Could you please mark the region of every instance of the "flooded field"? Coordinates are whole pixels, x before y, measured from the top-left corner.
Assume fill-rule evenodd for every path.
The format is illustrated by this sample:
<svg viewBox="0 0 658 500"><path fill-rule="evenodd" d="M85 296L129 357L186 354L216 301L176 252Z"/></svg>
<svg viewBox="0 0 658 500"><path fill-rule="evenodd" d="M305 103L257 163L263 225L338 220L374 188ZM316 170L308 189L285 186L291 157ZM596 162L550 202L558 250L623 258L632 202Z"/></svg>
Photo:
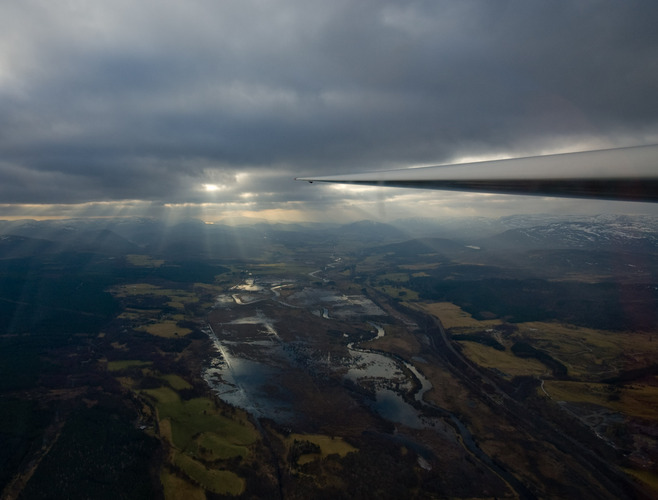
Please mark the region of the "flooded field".
<svg viewBox="0 0 658 500"><path fill-rule="evenodd" d="M296 285L289 280L285 285L278 280L268 281L250 278L230 289L234 293L217 296L210 323L204 331L210 336L217 351L203 377L222 400L246 410L258 417L267 417L283 423L303 418L303 405L295 405L296 383L321 374L342 384L347 381L360 387L371 395L367 406L386 420L415 428L431 425L418 409L404 400L414 393L415 401L422 401L423 395L432 385L413 365L383 354L359 347L361 341L385 337L385 325L362 321L363 316L386 318L386 313L370 299L361 295L346 295L335 290ZM307 325L314 329L302 339L289 335ZM290 318L290 307L300 310L298 319ZM359 336L355 341L355 327Z"/></svg>
<svg viewBox="0 0 658 500"><path fill-rule="evenodd" d="M314 272L314 281L252 276L230 287L216 297L204 331L212 341L215 351L204 373L204 379L220 399L247 412L262 425L272 426L285 437L287 429L359 441L370 435L402 445L416 454L414 468L438 474L448 467L488 476L488 482L503 490L509 486L520 498L529 495L525 485L496 461L497 447L483 448L482 433L487 431L486 420L482 420L484 427L473 429L473 417L478 418L488 397L497 406L507 403L518 412L517 402L504 399L504 394L483 375L467 389L457 386L449 372L442 372L450 362L460 363L458 355L454 350L446 355L451 361L442 365L441 353L452 348L447 342L437 345L445 334L438 328L430 339L426 324L420 330L418 318L377 295L357 294L354 286L336 287L319 272ZM466 365L460 367L465 384L473 382L473 370ZM602 427L599 421L591 421L590 428Z"/></svg>
<svg viewBox="0 0 658 500"><path fill-rule="evenodd" d="M226 341L222 342L217 337L209 325L205 331L212 340L217 352L218 356L213 359L204 374L204 379L222 400L232 405L243 409L259 418L266 417L284 421L290 420L292 416L292 402L273 394L271 381L275 379L280 372L281 368L275 365L262 362L232 353L235 342ZM280 356L280 346L260 342L256 344L261 354L267 359L272 359Z"/></svg>

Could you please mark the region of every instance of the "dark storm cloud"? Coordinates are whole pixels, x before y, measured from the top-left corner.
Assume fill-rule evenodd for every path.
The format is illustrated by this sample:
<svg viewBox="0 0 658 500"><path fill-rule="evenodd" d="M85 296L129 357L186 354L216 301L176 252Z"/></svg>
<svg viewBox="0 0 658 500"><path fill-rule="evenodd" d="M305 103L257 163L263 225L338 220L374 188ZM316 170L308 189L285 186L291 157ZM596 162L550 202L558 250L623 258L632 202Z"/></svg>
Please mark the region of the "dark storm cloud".
<svg viewBox="0 0 658 500"><path fill-rule="evenodd" d="M0 203L75 203L91 201L144 200L156 203L200 203L209 200L202 184L221 184L214 197L225 202L245 200L245 192L265 208L284 202L309 200L310 192L289 181L295 175L437 163L466 155L529 154L588 145L600 147L658 142L658 99L654 98L658 71L657 6L651 2L609 2L461 1L445 2L212 2L208 1L70 2L8 1L0 9ZM314 202L330 204L349 195L343 192L314 190Z"/></svg>

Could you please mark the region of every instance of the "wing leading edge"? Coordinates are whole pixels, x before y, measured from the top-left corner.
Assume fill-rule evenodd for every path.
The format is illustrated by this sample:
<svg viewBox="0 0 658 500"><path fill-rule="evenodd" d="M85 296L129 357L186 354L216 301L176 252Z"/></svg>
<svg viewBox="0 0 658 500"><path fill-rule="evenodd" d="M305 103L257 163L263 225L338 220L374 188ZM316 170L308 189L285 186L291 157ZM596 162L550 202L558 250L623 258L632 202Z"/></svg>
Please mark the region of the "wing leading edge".
<svg viewBox="0 0 658 500"><path fill-rule="evenodd" d="M492 193L591 198L632 201L658 202L658 145L634 147L550 155L468 163L317 177L295 178L300 181L417 188Z"/></svg>

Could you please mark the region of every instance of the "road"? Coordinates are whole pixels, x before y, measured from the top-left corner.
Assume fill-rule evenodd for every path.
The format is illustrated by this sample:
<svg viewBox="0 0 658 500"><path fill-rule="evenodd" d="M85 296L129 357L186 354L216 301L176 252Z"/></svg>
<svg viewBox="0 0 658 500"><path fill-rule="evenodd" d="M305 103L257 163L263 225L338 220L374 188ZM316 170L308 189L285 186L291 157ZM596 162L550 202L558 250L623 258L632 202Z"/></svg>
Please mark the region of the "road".
<svg viewBox="0 0 658 500"><path fill-rule="evenodd" d="M609 493L610 498L621 499L651 498L651 496L614 464L607 461L600 451L591 448L576 440L553 422L548 420L542 415L513 398L483 370L466 358L456 349L446 333L440 320L419 309L410 310L373 289L369 289L371 298L376 296L394 308L401 314L417 318L419 324L427 323L427 319L431 319L426 334L429 341L430 352L446 363L451 373L493 410L497 414L504 413L508 421L516 427L548 443L574 459L595 478ZM522 494L522 489L517 493Z"/></svg>

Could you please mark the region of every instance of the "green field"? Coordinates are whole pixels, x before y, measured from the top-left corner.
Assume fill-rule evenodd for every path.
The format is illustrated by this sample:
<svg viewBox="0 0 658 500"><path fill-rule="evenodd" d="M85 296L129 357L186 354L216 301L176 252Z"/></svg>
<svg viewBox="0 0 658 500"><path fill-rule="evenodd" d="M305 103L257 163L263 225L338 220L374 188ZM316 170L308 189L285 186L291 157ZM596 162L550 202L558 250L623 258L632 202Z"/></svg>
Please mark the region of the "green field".
<svg viewBox="0 0 658 500"><path fill-rule="evenodd" d="M218 460L223 460L238 456L246 458L249 452L249 448L245 445L235 444L231 443L226 437L211 431L200 433L187 448L190 453L203 459L210 462Z"/></svg>
<svg viewBox="0 0 658 500"><path fill-rule="evenodd" d="M178 326L177 321L171 320L165 320L163 321L149 324L138 327L137 330L144 331L152 335L165 338L171 338L182 337L193 332L188 328Z"/></svg>
<svg viewBox="0 0 658 500"><path fill-rule="evenodd" d="M503 373L507 378L511 378L515 376L532 375L539 377L549 373L545 365L533 358L520 358L511 353L509 350L501 351L479 343L467 341L460 341L459 344L463 347L462 352L466 357L483 367L496 369Z"/></svg>
<svg viewBox="0 0 658 500"><path fill-rule="evenodd" d="M568 381L545 381L545 389L552 399L557 401L580 402L586 402L605 407L631 417L635 417L654 422L658 422L658 378L654 377L648 382L636 382L631 385L615 386L608 384Z"/></svg>
<svg viewBox="0 0 658 500"><path fill-rule="evenodd" d="M193 387L188 382L178 375L174 374L167 374L165 375L161 375L160 377L168 382L171 387L175 390L191 389Z"/></svg>
<svg viewBox="0 0 658 500"><path fill-rule="evenodd" d="M212 433L212 439L202 438L201 443L206 442L208 449L213 450L219 455L225 455L227 449L233 449L236 453L231 456L243 455L243 447L249 446L258 439L258 433L250 423L244 420L237 421L222 415L217 409L214 402L207 398L196 398L186 401L181 400L177 392L167 386L156 389L149 389L141 391L152 398L155 402L160 420L170 419L171 424L173 444L181 450L197 449L200 443L195 441L196 437L205 433ZM224 442L220 443L221 438Z"/></svg>
<svg viewBox="0 0 658 500"><path fill-rule="evenodd" d="M173 463L176 466L192 480L202 486L204 489L218 494L239 495L244 491L245 485L244 480L231 471L210 469L198 461L187 455L179 452L174 452Z"/></svg>
<svg viewBox="0 0 658 500"><path fill-rule="evenodd" d="M146 367L151 365L152 363L148 361L136 360L120 360L116 361L109 361L107 364L107 369L112 372L117 371L121 371L129 368L138 367Z"/></svg>
<svg viewBox="0 0 658 500"><path fill-rule="evenodd" d="M491 320L481 321L474 318L468 313L455 304L448 302L437 302L433 303L427 303L419 304L419 307L426 312L440 319L443 326L447 329L457 327L470 327L481 328L485 327L489 328L496 325L500 324L500 320Z"/></svg>
<svg viewBox="0 0 658 500"><path fill-rule="evenodd" d="M159 267L163 265L165 261L160 259L155 259L147 255L139 254L129 254L125 256L128 263L134 266L145 267Z"/></svg>
<svg viewBox="0 0 658 500"><path fill-rule="evenodd" d="M245 458L250 454L250 446L257 441L259 436L253 425L246 420L239 418L235 419L222 415L212 400L207 398L196 398L184 401L173 388L180 390L188 388L189 384L178 375L169 374L160 376L173 387L164 387L140 391L155 404L158 416L160 435L173 445L170 456L170 462L190 479L192 484L175 479L169 474L162 474L161 479L164 488L173 497L189 493L192 498L200 494L192 485L196 484L205 490L219 494L238 495L244 491L245 481L232 471L222 470L218 462L236 457Z"/></svg>
<svg viewBox="0 0 658 500"><path fill-rule="evenodd" d="M205 500L206 498L205 490L196 484L192 484L191 482L176 474L163 470L160 475L160 479L163 489L165 499Z"/></svg>
<svg viewBox="0 0 658 500"><path fill-rule="evenodd" d="M317 459L324 458L330 455L335 454L343 457L352 452L357 452L358 449L346 442L341 438L318 434L291 434L286 441L289 448L295 441L307 441L320 447L321 453L309 453L301 455L297 461L297 465L303 465Z"/></svg>
<svg viewBox="0 0 658 500"><path fill-rule="evenodd" d="M398 285L394 286L390 285L378 285L373 287L377 289L377 290L391 297L396 298L403 298L406 300L418 300L419 296L417 292L412 290L408 288L402 287Z"/></svg>
<svg viewBox="0 0 658 500"><path fill-rule="evenodd" d="M170 298L172 303L177 303L184 304L196 302L198 298L196 294L187 290L175 288L163 288L155 285L144 283L134 283L112 287L111 292L118 298L134 296L150 296Z"/></svg>

